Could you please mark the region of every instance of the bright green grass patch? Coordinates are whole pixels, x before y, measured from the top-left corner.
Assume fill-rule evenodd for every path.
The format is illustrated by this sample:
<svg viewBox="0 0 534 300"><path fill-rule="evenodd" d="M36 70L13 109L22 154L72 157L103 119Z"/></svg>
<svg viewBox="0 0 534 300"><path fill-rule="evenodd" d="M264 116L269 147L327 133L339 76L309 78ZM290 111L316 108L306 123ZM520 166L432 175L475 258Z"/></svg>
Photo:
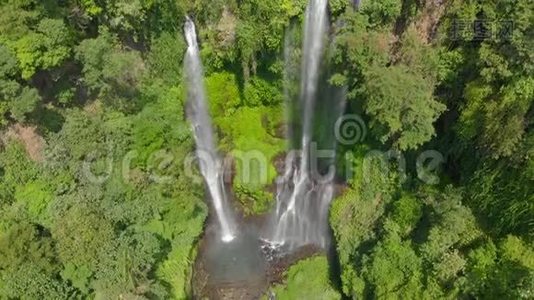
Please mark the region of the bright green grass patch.
<svg viewBox="0 0 534 300"><path fill-rule="evenodd" d="M275 294L276 299L283 300L297 299L320 300L330 300L341 299L341 295L333 288L330 282L329 277L328 263L326 257L322 256L317 256L299 262L288 270L286 284L275 286L270 292Z"/></svg>
<svg viewBox="0 0 534 300"><path fill-rule="evenodd" d="M53 196L46 182L39 180L16 187L15 198L17 202L24 203L31 217L37 219L41 217L43 212L47 206L53 198Z"/></svg>
<svg viewBox="0 0 534 300"><path fill-rule="evenodd" d="M219 124L222 130L226 134L222 140L221 144L224 150L230 153L235 160L236 176L233 184L234 190L244 205L246 212L263 212L268 210L273 199L273 195L265 190L266 185L272 184L277 175L277 172L273 164L275 157L284 150L285 141L276 137L269 132L269 128L273 126L271 117L280 113L275 109L264 107L242 107L235 112L230 118L226 118Z"/></svg>
<svg viewBox="0 0 534 300"><path fill-rule="evenodd" d="M222 151L231 155L235 162L236 171L233 189L243 206L245 213L261 213L266 211L270 208L274 198L272 193L266 191L266 187L274 182L277 173L273 163L276 156L284 150L286 144L283 139L276 137L276 128L281 124L282 110L279 97L271 90L276 89L265 81L257 80L252 84L246 84L247 88L244 101L241 97L235 75L227 72L215 73L206 78L207 95L209 99L211 116L219 134L219 146ZM271 103L263 98L273 98Z"/></svg>

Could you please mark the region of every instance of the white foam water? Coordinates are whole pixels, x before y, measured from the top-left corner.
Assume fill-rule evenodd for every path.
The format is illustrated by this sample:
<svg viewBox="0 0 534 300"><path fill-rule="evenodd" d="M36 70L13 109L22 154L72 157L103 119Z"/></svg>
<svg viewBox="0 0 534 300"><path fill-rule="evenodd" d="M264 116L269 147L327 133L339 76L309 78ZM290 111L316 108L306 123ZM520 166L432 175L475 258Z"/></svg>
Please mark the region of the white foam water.
<svg viewBox="0 0 534 300"><path fill-rule="evenodd" d="M192 125L197 149L197 155L200 161L200 169L203 176L208 187L214 209L220 226L221 234L221 240L224 242L231 242L235 237L235 223L233 220L231 212L227 206L226 194L224 190L220 159L217 154L211 120L208 111L203 80L203 70L200 57L195 26L191 19L187 18L184 28L186 40L188 45L185 61L185 71L188 83L187 87L188 93L188 108L187 112L188 118Z"/></svg>
<svg viewBox="0 0 534 300"><path fill-rule="evenodd" d="M289 155L286 161L286 172L278 181L277 190L277 206L274 216L273 227L269 241L274 245L281 245L292 248L308 244L313 244L325 247L328 241L328 208L333 195L332 181L315 181L310 171L310 148L312 143L314 112L317 93L321 62L323 58L325 36L328 28L327 11L327 0L310 0L307 7L304 28L303 54L301 68L300 105L303 111L302 120L302 130L300 160L294 155ZM286 61L286 66L291 64Z"/></svg>

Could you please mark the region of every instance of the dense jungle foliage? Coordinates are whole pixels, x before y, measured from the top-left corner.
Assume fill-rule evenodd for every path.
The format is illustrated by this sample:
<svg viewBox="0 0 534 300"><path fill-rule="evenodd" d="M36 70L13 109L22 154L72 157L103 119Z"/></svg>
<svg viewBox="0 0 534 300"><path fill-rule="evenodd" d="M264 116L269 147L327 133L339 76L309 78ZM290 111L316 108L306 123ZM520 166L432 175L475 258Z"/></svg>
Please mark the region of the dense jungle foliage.
<svg viewBox="0 0 534 300"><path fill-rule="evenodd" d="M186 48L182 27L187 13L197 24L211 112L218 133L221 152L260 150L269 158L269 184L277 177L274 160L287 149L281 130L284 117L284 35L291 24L301 24L307 0L0 0L0 299L182 299L190 297L190 279L196 248L207 214L203 185L183 172L195 145L185 115L183 59ZM287 284L272 287L280 299L445 299L533 299L534 291L534 2L521 0L329 0L331 30L328 59L332 67L331 84L348 87L348 114L361 114L370 129L365 142L338 147L339 169L354 168L341 195L333 201L330 219L337 256L336 268L329 267L324 256L305 259L287 271ZM267 212L273 204L272 188L261 183L241 180L239 172L232 186L244 214ZM434 181L422 180L416 160L419 154L429 149L442 153L445 162L432 174ZM407 159L405 175L393 159L385 166L365 159L370 150L401 151Z"/></svg>

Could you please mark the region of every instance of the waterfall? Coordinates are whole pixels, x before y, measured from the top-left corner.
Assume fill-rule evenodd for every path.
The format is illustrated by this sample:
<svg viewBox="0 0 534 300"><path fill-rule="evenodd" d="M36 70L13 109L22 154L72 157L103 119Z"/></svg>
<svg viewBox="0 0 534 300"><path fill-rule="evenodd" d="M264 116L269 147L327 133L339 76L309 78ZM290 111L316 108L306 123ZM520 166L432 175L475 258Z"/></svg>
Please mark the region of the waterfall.
<svg viewBox="0 0 534 300"><path fill-rule="evenodd" d="M314 124L320 74L320 66L324 56L324 42L328 27L327 18L327 0L310 0L306 12L304 27L304 36L301 69L299 106L302 113L302 128L300 161L296 152L291 152L286 159L286 171L278 181L277 186L277 204L269 240L272 244L285 246L292 248L308 244L314 244L319 246L326 247L328 240L328 208L333 196L333 188L332 179L317 178L315 171L310 164L315 157L311 157ZM291 64L287 60L286 67ZM288 56L286 51L286 60Z"/></svg>
<svg viewBox="0 0 534 300"><path fill-rule="evenodd" d="M323 56L323 42L327 27L327 0L310 0L306 13L304 32L303 59L301 81L301 100L304 110L302 137L301 177L305 178L309 171L308 167L312 132L312 124L319 74L319 66Z"/></svg>
<svg viewBox="0 0 534 300"><path fill-rule="evenodd" d="M194 136L196 143L197 154L200 164L200 170L207 184L212 201L220 227L221 233L221 239L225 242L231 242L234 238L234 223L228 210L221 169L221 161L217 154L211 122L208 111L203 80L203 72L200 58L195 26L192 20L187 17L184 28L186 38L188 46L187 52L185 58L185 72L187 80L188 104L187 115L192 125Z"/></svg>

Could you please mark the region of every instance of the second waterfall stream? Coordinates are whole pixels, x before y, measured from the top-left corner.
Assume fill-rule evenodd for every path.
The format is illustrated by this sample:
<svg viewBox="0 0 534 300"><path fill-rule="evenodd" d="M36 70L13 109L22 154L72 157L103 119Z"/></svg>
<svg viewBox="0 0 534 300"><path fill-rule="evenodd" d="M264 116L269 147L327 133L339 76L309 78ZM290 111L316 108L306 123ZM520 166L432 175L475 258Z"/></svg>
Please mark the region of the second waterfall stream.
<svg viewBox="0 0 534 300"><path fill-rule="evenodd" d="M313 157L312 153L316 153L318 143L314 138L314 131L321 114L339 115L342 111L344 106L344 97L336 97L330 94L328 99L320 96L321 66L325 55L325 42L327 38L328 24L327 0L310 0L308 4L304 23L299 96L294 98L287 94L288 109L299 108L301 122L299 130L291 130L291 132L300 132L301 136L289 136L288 139L296 139L300 146L300 155L296 155L296 151L292 151L286 159L285 174L278 180L277 189L277 204L266 240L276 247L285 247L291 249L310 244L326 248L328 243L328 213L330 203L334 195L333 190L333 176L320 176L316 167L318 157ZM326 145L331 150L335 149L335 141ZM329 127L328 123L321 119L321 126ZM286 61L286 67L293 65L291 61ZM327 105L317 101L330 101ZM316 108L317 104L321 104L321 109ZM286 54L286 60L291 58ZM289 125L293 120L287 120ZM292 48L285 51L290 53Z"/></svg>

